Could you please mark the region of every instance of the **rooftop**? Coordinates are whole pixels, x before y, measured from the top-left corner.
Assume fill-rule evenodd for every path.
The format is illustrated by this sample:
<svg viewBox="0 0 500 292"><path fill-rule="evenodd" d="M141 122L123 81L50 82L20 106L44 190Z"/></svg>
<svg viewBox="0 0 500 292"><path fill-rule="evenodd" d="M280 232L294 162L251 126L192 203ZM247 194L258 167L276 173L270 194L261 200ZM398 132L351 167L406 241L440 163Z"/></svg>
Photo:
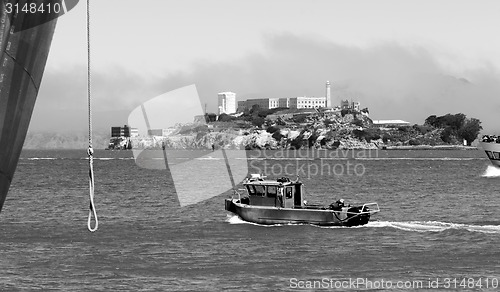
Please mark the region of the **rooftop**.
<svg viewBox="0 0 500 292"><path fill-rule="evenodd" d="M373 124L409 124L411 123L401 120L373 120Z"/></svg>
<svg viewBox="0 0 500 292"><path fill-rule="evenodd" d="M274 180L269 179L265 179L265 177L260 175L252 174L252 177L244 182L244 184L259 185L268 185L275 186L293 184L298 183L298 181L292 181L288 178L285 177Z"/></svg>

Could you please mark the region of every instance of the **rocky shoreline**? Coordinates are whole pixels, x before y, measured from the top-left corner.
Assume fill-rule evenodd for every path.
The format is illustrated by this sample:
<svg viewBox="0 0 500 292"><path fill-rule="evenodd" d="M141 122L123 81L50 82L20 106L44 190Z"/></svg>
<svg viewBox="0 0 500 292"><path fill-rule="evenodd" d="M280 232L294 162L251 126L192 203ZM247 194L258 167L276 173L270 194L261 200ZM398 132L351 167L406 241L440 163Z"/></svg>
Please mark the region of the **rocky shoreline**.
<svg viewBox="0 0 500 292"><path fill-rule="evenodd" d="M349 137L343 138L328 145L316 145L321 143L315 143L310 147L306 146L309 142L307 138L302 138L301 144L306 144L301 147L290 147L291 141L296 141L288 136L279 143L268 132L262 131L259 133L255 133L247 135L207 135L200 141L193 137L184 136L182 137L172 137L169 139L149 139L145 137L131 139L133 149L160 149L164 146L169 149L211 149L212 145L217 149L222 147L226 149L242 149L250 150L254 149L269 150L275 150L284 149L288 150L299 149L354 150L477 150L477 146L451 145L388 145L380 141L368 142ZM298 134L295 133L290 136L297 135Z"/></svg>
<svg viewBox="0 0 500 292"><path fill-rule="evenodd" d="M474 146L454 145L439 145L435 146L427 145L420 145L416 146L392 146L386 147L385 151L386 150L478 150L478 147Z"/></svg>
<svg viewBox="0 0 500 292"><path fill-rule="evenodd" d="M327 112L310 112L297 115L282 115L278 113L266 118L261 126L255 126L238 119L236 124L233 120L203 124L184 125L178 132L173 135L165 137L139 137L131 138L132 148L146 149L151 148L157 149L164 147L170 149L211 149L215 148L238 149L266 149L270 150L283 149L291 150L296 149L312 149L349 150L353 149L372 150L380 149L389 150L408 150L412 149L427 150L440 150L477 149L473 146L463 146L463 142L456 137L447 142L442 140L444 129L418 125L386 128L374 127L373 123L367 114L355 113Z"/></svg>

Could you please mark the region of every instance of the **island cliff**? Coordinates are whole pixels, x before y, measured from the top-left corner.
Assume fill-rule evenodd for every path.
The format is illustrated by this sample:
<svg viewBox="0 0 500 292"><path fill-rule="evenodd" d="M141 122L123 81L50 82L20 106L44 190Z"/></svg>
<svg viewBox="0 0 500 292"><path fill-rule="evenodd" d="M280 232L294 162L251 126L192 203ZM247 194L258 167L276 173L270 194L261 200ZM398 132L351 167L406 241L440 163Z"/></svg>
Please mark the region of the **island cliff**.
<svg viewBox="0 0 500 292"><path fill-rule="evenodd" d="M352 111L300 110L277 109L269 110L261 110L256 108L237 117L221 114L216 121L206 114L206 123L195 123L177 126L178 130L170 136L164 137L139 137L131 138L132 148L159 148L163 146L173 149L207 149L223 147L230 149L299 149L303 148L326 149L376 149L383 148L427 146L431 147L456 146L463 145L464 139L469 146L481 129L479 120L473 118L468 120L464 114L453 115L449 114L441 117L430 116L423 125L404 126L390 125L385 127L375 126L368 116L368 109L356 112Z"/></svg>

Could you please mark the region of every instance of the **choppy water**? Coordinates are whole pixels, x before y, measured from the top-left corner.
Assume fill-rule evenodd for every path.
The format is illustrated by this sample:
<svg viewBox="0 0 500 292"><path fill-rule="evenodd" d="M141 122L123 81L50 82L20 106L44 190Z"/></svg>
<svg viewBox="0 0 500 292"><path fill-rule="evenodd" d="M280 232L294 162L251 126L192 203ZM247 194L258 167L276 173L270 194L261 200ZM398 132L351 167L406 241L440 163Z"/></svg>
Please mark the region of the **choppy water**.
<svg viewBox="0 0 500 292"><path fill-rule="evenodd" d="M433 281L439 280L439 290L444 290L447 282L452 290L498 291L500 276L500 174L479 151L380 151L371 156L343 157L326 156L301 159L273 155L254 157L249 160L252 171L275 172L290 165L307 170L303 177L308 201L329 203L340 196L351 203L377 201L382 209L367 226L353 228L319 227L303 225L260 226L246 223L224 211L223 198L230 196L230 191L196 205L179 208L172 182L166 170L148 170L136 166L130 152L97 151L95 165L97 211L99 216L99 230L95 233L87 232L88 190L86 153L82 151L24 151L0 218L0 291L39 290L88 291L174 291L191 290L208 291L289 290L323 288L338 290L389 289L389 281L397 291L396 283L421 282L425 289ZM349 162L363 173L306 173L315 168L345 170ZM348 284L356 279L372 283L335 289L335 285Z"/></svg>

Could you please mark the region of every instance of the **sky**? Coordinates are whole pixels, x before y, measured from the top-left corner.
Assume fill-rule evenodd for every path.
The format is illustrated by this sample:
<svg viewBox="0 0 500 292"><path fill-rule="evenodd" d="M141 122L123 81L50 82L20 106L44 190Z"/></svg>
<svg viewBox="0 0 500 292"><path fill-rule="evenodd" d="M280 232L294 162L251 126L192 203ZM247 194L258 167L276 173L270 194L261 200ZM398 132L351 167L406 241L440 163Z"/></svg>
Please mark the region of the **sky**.
<svg viewBox="0 0 500 292"><path fill-rule="evenodd" d="M330 80L333 104L340 104L341 99L359 100L362 108L368 107L371 119L400 119L421 125L428 116L462 112L468 116L480 119L485 132L500 133L497 117L500 107L500 40L498 36L500 1L442 1L379 0L375 1L295 0L98 0L90 0L90 27L93 127L97 130L104 130L127 123L128 115L143 103L166 93L186 86L195 85L200 99L200 108L206 106L209 112L217 111L217 92L234 91L238 99L270 97L325 96L325 81ZM81 0L76 7L59 18L30 127L31 132L47 131L54 132L83 131L87 130L87 80L86 2ZM187 113L177 110L178 120L193 120Z"/></svg>

